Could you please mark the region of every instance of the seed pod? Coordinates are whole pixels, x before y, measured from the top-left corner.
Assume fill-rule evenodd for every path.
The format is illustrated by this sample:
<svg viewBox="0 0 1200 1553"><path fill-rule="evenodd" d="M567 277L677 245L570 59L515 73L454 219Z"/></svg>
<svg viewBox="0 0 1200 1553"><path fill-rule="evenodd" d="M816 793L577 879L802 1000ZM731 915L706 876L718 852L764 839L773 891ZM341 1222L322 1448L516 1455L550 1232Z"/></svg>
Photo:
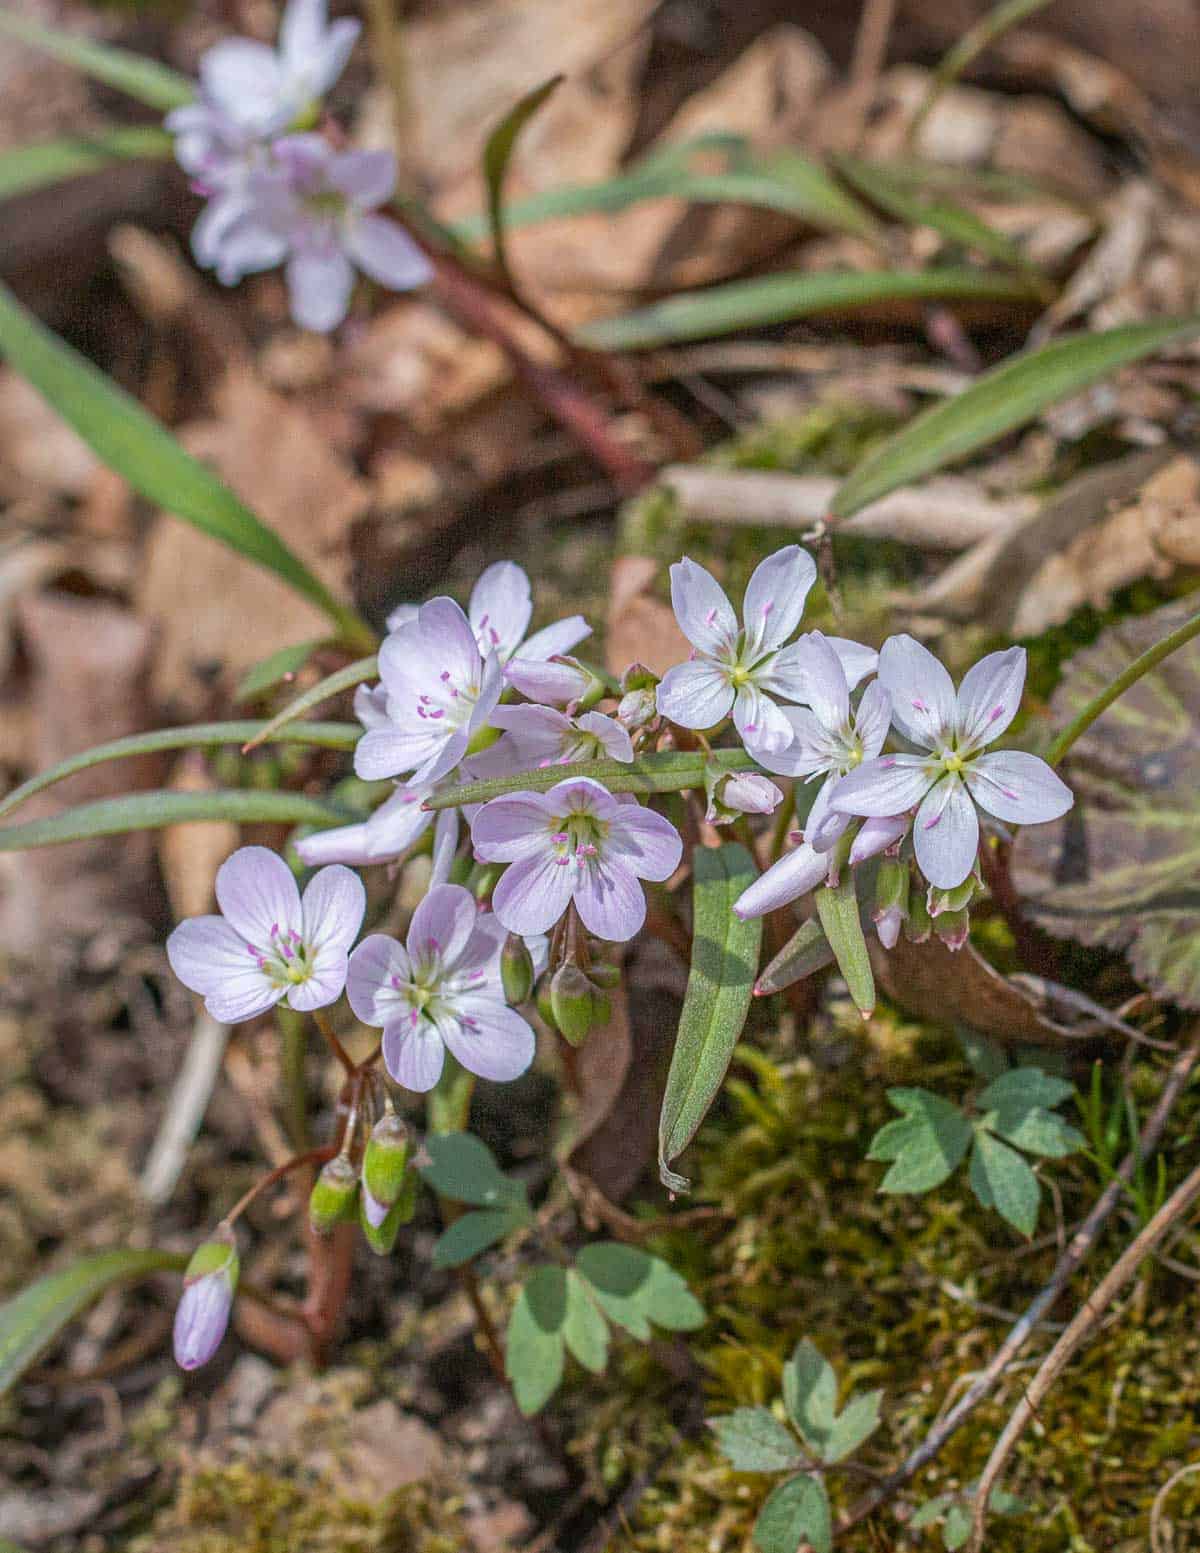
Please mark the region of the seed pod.
<svg viewBox="0 0 1200 1553"><path fill-rule="evenodd" d="M531 955L524 941L518 934L509 933L501 952L500 963L501 979L505 997L509 1004L516 1006L527 1001L532 990L535 972Z"/></svg>
<svg viewBox="0 0 1200 1553"><path fill-rule="evenodd" d="M239 1262L233 1230L223 1227L215 1232L213 1238L196 1249L185 1272L183 1292L176 1311L173 1333L174 1356L180 1367L189 1371L200 1367L211 1359L219 1346L227 1327L239 1273Z"/></svg>
<svg viewBox="0 0 1200 1553"><path fill-rule="evenodd" d="M324 1164L310 1195L309 1204L309 1219L313 1230L321 1235L331 1233L336 1224L353 1217L356 1213L359 1184L358 1177L348 1159L340 1155Z"/></svg>
<svg viewBox="0 0 1200 1553"><path fill-rule="evenodd" d="M402 1120L394 1115L385 1115L375 1124L364 1153L361 1175L363 1190L386 1209L391 1207L400 1196L408 1169L410 1150L409 1130Z"/></svg>
<svg viewBox="0 0 1200 1553"><path fill-rule="evenodd" d="M410 1171L406 1178L400 1195L390 1208L385 1208L364 1189L360 1206L360 1226L370 1248L378 1255L387 1255L393 1250L400 1228L412 1219L414 1213L419 1179L416 1171Z"/></svg>
<svg viewBox="0 0 1200 1553"><path fill-rule="evenodd" d="M594 985L602 989L612 989L619 985L621 978L621 972L619 967L610 963L601 961L593 964L590 969L590 978Z"/></svg>
<svg viewBox="0 0 1200 1553"><path fill-rule="evenodd" d="M594 1020L594 1005L595 991L587 977L575 964L563 964L554 974L550 983L550 1000L556 1026L570 1045L579 1046L585 1038Z"/></svg>
<svg viewBox="0 0 1200 1553"><path fill-rule="evenodd" d="M540 1017L551 1030L557 1031L558 1027L553 1010L550 989L551 979L550 975L544 975L538 983L535 998L535 1006Z"/></svg>

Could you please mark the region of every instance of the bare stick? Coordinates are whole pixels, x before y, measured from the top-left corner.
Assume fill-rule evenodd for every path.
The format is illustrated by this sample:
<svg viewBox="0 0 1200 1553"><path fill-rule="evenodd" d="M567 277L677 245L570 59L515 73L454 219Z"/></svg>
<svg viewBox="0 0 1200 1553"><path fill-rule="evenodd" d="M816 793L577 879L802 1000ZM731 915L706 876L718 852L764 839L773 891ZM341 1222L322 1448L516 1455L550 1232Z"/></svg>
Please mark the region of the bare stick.
<svg viewBox="0 0 1200 1553"><path fill-rule="evenodd" d="M1142 1264L1200 1196L1200 1166L1196 1167L1153 1217L1091 1293L1045 1359L1020 1400L993 1449L979 1482L974 1503L968 1553L980 1553L983 1544L988 1502L1024 1430L1074 1355L1093 1335L1103 1315L1118 1293L1133 1279Z"/></svg>

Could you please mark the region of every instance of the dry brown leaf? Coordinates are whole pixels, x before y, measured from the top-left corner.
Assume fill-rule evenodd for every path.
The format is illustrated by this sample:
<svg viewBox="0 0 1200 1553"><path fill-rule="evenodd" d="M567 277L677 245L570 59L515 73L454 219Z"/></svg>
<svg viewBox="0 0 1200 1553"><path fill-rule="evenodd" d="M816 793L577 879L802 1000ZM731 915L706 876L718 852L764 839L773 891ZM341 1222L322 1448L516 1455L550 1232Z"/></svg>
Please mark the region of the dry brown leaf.
<svg viewBox="0 0 1200 1553"><path fill-rule="evenodd" d="M501 349L489 341L469 335L437 308L421 302L403 302L387 307L373 318L346 353L339 386L357 408L377 413L403 414L419 432L429 435L439 430L448 418L467 409L510 380L510 372Z"/></svg>
<svg viewBox="0 0 1200 1553"><path fill-rule="evenodd" d="M239 827L231 822L214 821L167 827L158 836L159 861L175 921L206 914L212 910L214 881L217 869L239 844ZM202 751L194 750L185 753L178 761L167 785L173 792L209 792L216 788Z"/></svg>
<svg viewBox="0 0 1200 1553"><path fill-rule="evenodd" d="M6 487L78 497L85 493L99 465L95 454L27 382L10 369L0 367L0 475Z"/></svg>
<svg viewBox="0 0 1200 1553"><path fill-rule="evenodd" d="M647 556L618 556L612 567L605 641L606 662L611 672L619 674L633 662L641 662L660 676L689 654L690 646L679 627L671 608L652 592L660 571L658 563Z"/></svg>

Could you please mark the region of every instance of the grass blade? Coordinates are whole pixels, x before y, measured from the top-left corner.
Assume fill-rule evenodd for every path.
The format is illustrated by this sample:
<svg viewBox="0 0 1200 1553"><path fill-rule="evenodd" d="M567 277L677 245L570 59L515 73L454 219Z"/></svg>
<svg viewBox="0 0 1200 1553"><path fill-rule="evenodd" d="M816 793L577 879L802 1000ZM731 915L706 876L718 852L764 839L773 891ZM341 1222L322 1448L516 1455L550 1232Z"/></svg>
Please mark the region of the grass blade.
<svg viewBox="0 0 1200 1553"><path fill-rule="evenodd" d="M347 642L363 647L374 643L374 633L350 607L338 601L282 541L133 398L27 312L8 289L0 283L0 353L104 461L142 495L271 572L327 613Z"/></svg>
<svg viewBox="0 0 1200 1553"><path fill-rule="evenodd" d="M9 9L0 9L0 30L82 72L162 112L187 104L194 99L197 90L194 82L163 64L129 51L42 25Z"/></svg>
<svg viewBox="0 0 1200 1553"><path fill-rule="evenodd" d="M0 1307L0 1396L9 1390L70 1321L110 1287L162 1271L184 1270L189 1255L158 1250L118 1249L85 1258L28 1286Z"/></svg>
<svg viewBox="0 0 1200 1553"><path fill-rule="evenodd" d="M244 749L249 750L278 737L283 729L303 716L308 710L338 694L367 680L378 678L378 657L373 654L336 671L299 696L262 726L254 736L246 741Z"/></svg>
<svg viewBox="0 0 1200 1553"><path fill-rule="evenodd" d="M692 960L684 1003L662 1105L659 1128L659 1169L664 1185L674 1192L686 1191L690 1183L669 1168L672 1161L687 1147L704 1119L723 1080L748 1013L757 970L762 931L762 919L741 920L732 912L733 903L757 877L757 868L748 851L735 842L714 849L700 848L694 854L694 930Z"/></svg>
<svg viewBox="0 0 1200 1553"><path fill-rule="evenodd" d="M192 822L218 820L247 823L311 824L319 826L348 823L354 817L346 811L300 793L274 792L247 789L200 792L151 791L90 802L48 817L0 828L0 852L17 851Z"/></svg>
<svg viewBox="0 0 1200 1553"><path fill-rule="evenodd" d="M240 720L187 726L127 736L80 752L35 775L0 799L0 816L10 813L35 794L45 790L81 771L109 761L176 749L228 745L241 746L261 732L266 725L263 720ZM339 749L351 749L362 735L359 723L295 723L277 735L279 741Z"/></svg>
<svg viewBox="0 0 1200 1553"><path fill-rule="evenodd" d="M17 147L0 154L0 200L70 179L111 165L114 161L133 159L164 159L172 154L172 138L158 126L124 126L89 137L71 137Z"/></svg>
<svg viewBox="0 0 1200 1553"><path fill-rule="evenodd" d="M1104 332L1075 334L1017 355L985 374L960 395L929 408L868 455L836 492L831 508L834 517L844 518L893 491L938 470L1028 422L1053 403L1078 392L1123 367L1200 332L1200 315L1118 327Z"/></svg>
<svg viewBox="0 0 1200 1553"><path fill-rule="evenodd" d="M621 316L595 321L576 331L575 340L586 346L608 349L650 348L686 340L716 337L749 328L782 323L811 315L907 300L1028 299L1034 296L1028 281L1018 276L992 274L972 268L948 268L935 270L810 273L787 272L714 287L692 294L683 294Z"/></svg>
<svg viewBox="0 0 1200 1553"><path fill-rule="evenodd" d="M607 759L549 766L509 776L468 783L432 796L424 807L434 810L484 802L491 798L515 791L545 792L561 781L587 776L601 783L613 792L630 792L648 795L704 787L706 766L714 765L728 772L760 769L744 750L722 749L707 757L701 752L674 751L645 756L626 764Z"/></svg>
<svg viewBox="0 0 1200 1553"><path fill-rule="evenodd" d="M508 263L505 242L506 219L503 198L505 180L513 151L524 127L536 114L565 78L560 72L521 98L505 116L489 136L483 151L482 166L488 201L488 218L496 265L511 289L515 289L512 275Z"/></svg>

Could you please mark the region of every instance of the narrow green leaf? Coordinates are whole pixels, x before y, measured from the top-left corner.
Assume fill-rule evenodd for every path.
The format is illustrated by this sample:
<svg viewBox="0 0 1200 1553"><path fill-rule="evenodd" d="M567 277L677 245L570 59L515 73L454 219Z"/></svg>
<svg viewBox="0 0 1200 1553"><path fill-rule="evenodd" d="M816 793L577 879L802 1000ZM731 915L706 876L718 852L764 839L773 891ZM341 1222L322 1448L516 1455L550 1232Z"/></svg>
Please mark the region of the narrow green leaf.
<svg viewBox="0 0 1200 1553"><path fill-rule="evenodd" d="M1030 1236L1036 1227L1040 1198L1040 1185L1031 1168L1017 1151L981 1127L976 1129L969 1175L971 1187L984 1208L994 1208L1023 1235Z"/></svg>
<svg viewBox="0 0 1200 1553"><path fill-rule="evenodd" d="M821 1479L812 1475L799 1475L777 1486L768 1497L755 1525L753 1539L760 1553L797 1553L798 1548L807 1545L816 1553L830 1553L833 1545L832 1521L827 1492Z"/></svg>
<svg viewBox="0 0 1200 1553"><path fill-rule="evenodd" d="M525 1206L525 1188L501 1171L490 1149L478 1138L468 1132L453 1132L426 1137L425 1148L430 1160L419 1168L424 1179L439 1195L455 1201L488 1208Z"/></svg>
<svg viewBox="0 0 1200 1553"><path fill-rule="evenodd" d="M0 1395L7 1391L69 1323L109 1287L166 1270L183 1270L189 1259L186 1254L154 1250L119 1249L90 1256L35 1282L0 1306Z"/></svg>
<svg viewBox="0 0 1200 1553"><path fill-rule="evenodd" d="M689 1182L669 1169L671 1163L689 1144L708 1111L723 1080L749 1010L757 970L762 931L762 919L741 920L733 913L733 904L758 876L755 862L745 848L734 842L712 849L698 848L694 854L694 920L692 958L686 993L662 1105L659 1128L659 1176L672 1191L687 1191Z"/></svg>
<svg viewBox="0 0 1200 1553"><path fill-rule="evenodd" d="M599 1306L609 1319L642 1342L651 1336L650 1321L669 1330L694 1330L704 1324L704 1311L681 1277L669 1265L637 1247L614 1242L599 1242L583 1247L576 1258L576 1270L588 1282Z"/></svg>
<svg viewBox="0 0 1200 1553"><path fill-rule="evenodd" d="M924 1089L895 1088L888 1091L888 1101L904 1114L901 1119L888 1124L876 1135L868 1152L868 1159L895 1161L880 1185L880 1190L889 1193L923 1193L942 1183L962 1161L971 1142L972 1126L956 1106Z"/></svg>
<svg viewBox="0 0 1200 1553"><path fill-rule="evenodd" d="M300 670L318 648L329 645L327 639L321 638L287 645L254 664L244 673L235 690L234 699L237 704L242 704L256 699Z"/></svg>
<svg viewBox="0 0 1200 1553"><path fill-rule="evenodd" d="M783 1372L783 1397L788 1414L808 1445L818 1452L823 1452L836 1418L837 1384L834 1370L811 1341L802 1338L785 1365Z"/></svg>
<svg viewBox="0 0 1200 1553"><path fill-rule="evenodd" d="M482 803L494 797L517 791L544 792L563 780L591 777L613 792L630 792L648 795L704 787L706 765L713 765L730 772L760 769L743 749L720 749L707 758L702 752L673 751L643 756L627 764L608 759L539 768L510 776L469 783L432 796L425 805L432 810Z"/></svg>
<svg viewBox="0 0 1200 1553"><path fill-rule="evenodd" d="M304 794L240 789L205 792L148 791L83 804L49 817L0 828L0 852L18 851L82 840L201 821L223 820L238 823L312 824L319 826L348 823L354 817L345 811Z"/></svg>
<svg viewBox="0 0 1200 1553"><path fill-rule="evenodd" d="M0 353L103 460L145 498L180 517L277 576L329 615L345 640L366 647L375 636L350 607L338 601L281 540L133 398L25 310L9 289L0 283Z"/></svg>
<svg viewBox="0 0 1200 1553"><path fill-rule="evenodd" d="M82 72L162 112L190 103L197 96L195 83L166 66L136 53L44 26L9 9L1 9L0 30Z"/></svg>
<svg viewBox="0 0 1200 1553"><path fill-rule="evenodd" d="M511 288L515 289L508 262L505 241L505 217L503 191L510 160L521 132L566 77L559 72L521 98L488 136L483 152L482 167L487 194L489 227L497 266Z"/></svg>
<svg viewBox="0 0 1200 1553"><path fill-rule="evenodd" d="M361 683L378 677L378 658L372 654L328 675L317 684L297 697L278 713L264 724L260 732L246 743L247 750L272 740L283 729L316 706Z"/></svg>
<svg viewBox="0 0 1200 1553"><path fill-rule="evenodd" d="M765 1407L742 1407L729 1414L707 1420L719 1447L735 1470L746 1472L773 1472L793 1469L804 1461L794 1435Z"/></svg>
<svg viewBox="0 0 1200 1553"><path fill-rule="evenodd" d="M1121 368L1200 332L1200 315L1124 326L1105 331L1072 335L1015 356L984 375L962 393L929 408L867 456L837 491L830 509L835 517L845 518L901 486L909 484L981 448L1031 420L1055 402L1076 393Z"/></svg>
<svg viewBox="0 0 1200 1553"><path fill-rule="evenodd" d="M694 293L679 295L624 315L597 320L577 329L574 338L584 346L615 350L652 348L682 341L709 338L815 315L909 300L1029 299L1030 283L1018 276L993 274L971 268L948 268L923 271L788 272L716 286Z"/></svg>
<svg viewBox="0 0 1200 1553"><path fill-rule="evenodd" d="M171 155L173 142L168 134L156 126L139 125L118 127L89 137L79 136L21 146L0 153L0 200L71 179L110 165L115 161L134 159L164 159Z"/></svg>
<svg viewBox="0 0 1200 1553"><path fill-rule="evenodd" d="M468 1212L454 1221L442 1234L434 1244L432 1260L435 1268L451 1268L463 1265L506 1237L510 1232L528 1222L528 1216L522 1209L496 1208Z"/></svg>
<svg viewBox="0 0 1200 1553"><path fill-rule="evenodd" d="M869 954L861 921L855 870L843 866L838 884L821 886L815 893L818 918L846 982L852 999L865 1019L875 1007L875 987Z"/></svg>
<svg viewBox="0 0 1200 1553"><path fill-rule="evenodd" d="M834 962L834 954L818 918L811 918L803 923L784 947L770 962L760 975L754 989L756 996L765 996L775 993Z"/></svg>
<svg viewBox="0 0 1200 1553"><path fill-rule="evenodd" d="M563 1336L568 1349L583 1366L593 1373L602 1373L607 1365L609 1340L608 1325L589 1290L588 1283L572 1268L567 1273L566 1296L566 1311L563 1324Z"/></svg>
<svg viewBox="0 0 1200 1553"><path fill-rule="evenodd" d="M562 1382L565 1360L565 1343L562 1330L566 1312L566 1280L563 1268L544 1266L536 1269L518 1295L508 1325L506 1341L506 1372L522 1415L530 1416L538 1412Z"/></svg>
<svg viewBox="0 0 1200 1553"><path fill-rule="evenodd" d="M241 720L187 726L132 735L80 752L35 775L0 799L0 816L7 814L34 795L81 771L109 761L176 749L244 744L266 726L261 720ZM362 735L359 723L293 723L276 736L279 742L303 744L326 748L352 749Z"/></svg>
<svg viewBox="0 0 1200 1553"><path fill-rule="evenodd" d="M855 1450L878 1428L880 1421L880 1408L883 1392L877 1390L852 1397L838 1417L829 1433L822 1452L824 1460L829 1463L840 1462Z"/></svg>

